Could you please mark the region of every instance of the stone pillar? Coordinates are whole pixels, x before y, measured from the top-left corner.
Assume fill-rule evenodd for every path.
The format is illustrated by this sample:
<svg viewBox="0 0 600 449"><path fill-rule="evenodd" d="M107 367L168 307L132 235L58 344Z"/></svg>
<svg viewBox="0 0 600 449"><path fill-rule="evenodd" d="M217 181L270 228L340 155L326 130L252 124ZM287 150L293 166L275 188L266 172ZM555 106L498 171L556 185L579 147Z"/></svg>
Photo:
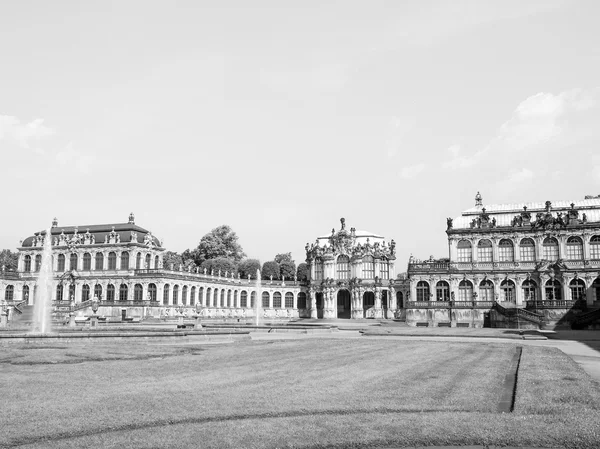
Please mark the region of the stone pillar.
<svg viewBox="0 0 600 449"><path fill-rule="evenodd" d="M375 287L375 297L374 314L374 318L381 319L383 316L381 295L381 290L379 287Z"/></svg>
<svg viewBox="0 0 600 449"><path fill-rule="evenodd" d="M309 289L307 293L308 293L308 297L310 305L310 317L316 319L318 318L317 308L316 301L316 291L310 288Z"/></svg>
<svg viewBox="0 0 600 449"><path fill-rule="evenodd" d="M570 279L567 279L563 277L562 282L563 296L563 300L571 300L571 294L569 286Z"/></svg>

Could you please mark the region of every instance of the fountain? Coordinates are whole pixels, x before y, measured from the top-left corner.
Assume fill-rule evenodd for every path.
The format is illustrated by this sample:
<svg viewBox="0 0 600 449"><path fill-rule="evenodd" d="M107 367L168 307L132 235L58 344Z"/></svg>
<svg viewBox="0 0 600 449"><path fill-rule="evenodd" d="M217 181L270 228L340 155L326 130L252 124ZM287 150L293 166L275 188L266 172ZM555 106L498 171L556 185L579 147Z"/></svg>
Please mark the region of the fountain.
<svg viewBox="0 0 600 449"><path fill-rule="evenodd" d="M255 325L259 327L260 314L262 298L261 289L261 274L259 269L257 269L256 272L257 277L256 284L256 288L255 311Z"/></svg>
<svg viewBox="0 0 600 449"><path fill-rule="evenodd" d="M49 227L45 234L41 261L41 265L36 284L34 303L33 325L32 332L45 334L50 332L51 318L52 286L53 273L52 260L52 253L51 230Z"/></svg>

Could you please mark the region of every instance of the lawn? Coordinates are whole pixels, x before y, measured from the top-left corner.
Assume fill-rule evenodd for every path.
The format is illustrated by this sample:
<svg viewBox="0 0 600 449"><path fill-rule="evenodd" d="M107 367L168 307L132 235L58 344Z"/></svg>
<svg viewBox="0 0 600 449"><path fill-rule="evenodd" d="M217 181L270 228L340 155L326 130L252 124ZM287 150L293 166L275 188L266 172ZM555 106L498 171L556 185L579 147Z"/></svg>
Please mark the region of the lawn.
<svg viewBox="0 0 600 449"><path fill-rule="evenodd" d="M7 447L213 447L217 448L308 447L367 447L421 445L478 444L583 447L596 447L600 437L600 393L597 386L572 360L556 349L525 346L522 353L514 413L497 413L503 381L517 345L511 344L366 340L313 339L207 345L98 344L61 347L4 347L0 360L1 443Z"/></svg>

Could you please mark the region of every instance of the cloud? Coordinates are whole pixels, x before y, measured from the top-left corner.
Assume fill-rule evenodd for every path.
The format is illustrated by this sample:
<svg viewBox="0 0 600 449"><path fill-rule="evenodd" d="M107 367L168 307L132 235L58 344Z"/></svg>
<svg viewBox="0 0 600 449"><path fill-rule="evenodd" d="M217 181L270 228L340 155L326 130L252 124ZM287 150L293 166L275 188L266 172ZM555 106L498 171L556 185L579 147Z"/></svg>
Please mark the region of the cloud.
<svg viewBox="0 0 600 449"><path fill-rule="evenodd" d="M4 140L15 143L21 147L26 149L30 149L30 145L33 141L37 141L55 134L55 130L43 124L45 119L35 119L28 123L22 123L16 116L0 115L0 140ZM44 151L36 148L37 153Z"/></svg>
<svg viewBox="0 0 600 449"><path fill-rule="evenodd" d="M522 168L521 170L514 170L510 172L508 177L506 181L511 185L524 183L532 180L534 175L532 171L526 168Z"/></svg>
<svg viewBox="0 0 600 449"><path fill-rule="evenodd" d="M76 150L72 142L71 142L63 148L63 149L56 153L55 157L57 162L61 165L71 167L81 174L85 174L89 173L91 167L95 160L95 155Z"/></svg>
<svg viewBox="0 0 600 449"><path fill-rule="evenodd" d="M416 121L412 118L405 118L396 116L392 116L389 120L386 140L385 141L385 150L388 158L394 158L401 151L403 143L405 142L407 134L411 132L414 129Z"/></svg>
<svg viewBox="0 0 600 449"><path fill-rule="evenodd" d="M404 179L413 179L418 176L421 172L423 172L425 168L425 164L424 163L420 163L415 165L404 167L400 170L399 176Z"/></svg>
<svg viewBox="0 0 600 449"><path fill-rule="evenodd" d="M454 170L471 167L477 163L481 155L480 153L476 153L470 157L466 157L461 155L461 146L457 144L452 144L447 150L451 155L451 160L444 162L443 166L445 169Z"/></svg>

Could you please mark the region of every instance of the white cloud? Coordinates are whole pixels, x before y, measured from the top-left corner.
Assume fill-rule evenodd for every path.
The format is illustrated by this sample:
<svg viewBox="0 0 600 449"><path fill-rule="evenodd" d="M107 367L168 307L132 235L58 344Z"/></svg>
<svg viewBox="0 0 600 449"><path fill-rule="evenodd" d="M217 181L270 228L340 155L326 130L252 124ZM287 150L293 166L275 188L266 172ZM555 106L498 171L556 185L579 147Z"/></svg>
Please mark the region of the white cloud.
<svg viewBox="0 0 600 449"><path fill-rule="evenodd" d="M444 162L443 166L445 169L454 170L471 167L477 163L481 155L480 153L476 153L472 156L468 157L461 155L461 146L457 144L452 144L447 150L451 155L451 160Z"/></svg>
<svg viewBox="0 0 600 449"><path fill-rule="evenodd" d="M87 174L90 170L91 165L95 162L95 155L75 150L73 143L71 142L67 145L55 155L56 161L63 166L68 166L74 169L81 174Z"/></svg>
<svg viewBox="0 0 600 449"><path fill-rule="evenodd" d="M0 115L0 140L6 140L15 143L24 149L29 149L32 141L37 141L55 134L55 130L45 125L43 119L35 119L28 123L22 123L17 117L5 115ZM44 150L36 149L36 153Z"/></svg>
<svg viewBox="0 0 600 449"><path fill-rule="evenodd" d="M415 165L404 167L400 170L399 176L404 179L412 179L419 175L420 173L424 171L425 167L425 163L420 163Z"/></svg>

